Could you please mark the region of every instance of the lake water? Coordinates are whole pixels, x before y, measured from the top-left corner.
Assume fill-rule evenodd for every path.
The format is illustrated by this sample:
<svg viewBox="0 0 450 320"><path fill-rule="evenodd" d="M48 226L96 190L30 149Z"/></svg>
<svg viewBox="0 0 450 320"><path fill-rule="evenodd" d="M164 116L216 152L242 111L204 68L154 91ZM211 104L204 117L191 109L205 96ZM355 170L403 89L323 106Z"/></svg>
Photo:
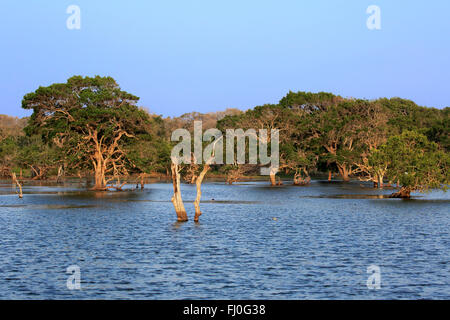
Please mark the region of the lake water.
<svg viewBox="0 0 450 320"><path fill-rule="evenodd" d="M5 299L450 299L450 193L437 192L416 196L414 200L385 199L376 195L389 194L392 190L379 191L357 182L345 184L314 181L310 187L285 186L272 188L265 182L246 182L231 186L218 182L204 182L201 222L197 225L193 222L195 186L182 185L183 196L191 221L178 224L171 201L172 185L168 183L149 183L143 191L128 186L129 191L105 193L86 192L83 184L76 182L62 186L26 186L23 200L12 193L11 184L5 181L0 186L0 298ZM72 265L79 265L81 273L81 290L68 290L66 268ZM366 269L371 265L380 266L380 290L369 290L366 283L369 276Z"/></svg>

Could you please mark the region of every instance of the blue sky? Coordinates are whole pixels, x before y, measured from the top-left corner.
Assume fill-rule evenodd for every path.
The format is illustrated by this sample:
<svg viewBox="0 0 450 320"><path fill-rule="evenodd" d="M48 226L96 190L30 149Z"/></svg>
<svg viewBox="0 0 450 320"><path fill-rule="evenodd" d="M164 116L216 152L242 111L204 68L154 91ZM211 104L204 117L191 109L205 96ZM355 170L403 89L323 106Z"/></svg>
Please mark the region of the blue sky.
<svg viewBox="0 0 450 320"><path fill-rule="evenodd" d="M196 1L104 1L60 0L20 1L2 0L0 30L2 43L0 53L0 113L18 116L30 115L20 106L23 95L41 86L64 81L72 75L108 75L114 77L123 89L141 97L140 104L158 114L173 116L192 111L204 112L222 110L229 107L245 109L266 103L276 103L289 91L328 91L345 96L370 98L398 96L411 99L421 105L443 107L450 105L450 87L448 78L450 73L450 0L419 1L407 0L387 1L383 0L249 1L220 0ZM67 8L72 3L81 8L81 30L70 30L66 28ZM373 3L381 8L381 30L368 30L366 8Z"/></svg>

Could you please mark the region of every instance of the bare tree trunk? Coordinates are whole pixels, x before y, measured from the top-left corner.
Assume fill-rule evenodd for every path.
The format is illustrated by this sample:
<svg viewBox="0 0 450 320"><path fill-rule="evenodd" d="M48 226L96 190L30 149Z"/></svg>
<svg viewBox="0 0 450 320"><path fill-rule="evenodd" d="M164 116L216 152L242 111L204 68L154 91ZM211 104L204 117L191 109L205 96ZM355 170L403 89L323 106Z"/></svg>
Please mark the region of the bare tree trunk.
<svg viewBox="0 0 450 320"><path fill-rule="evenodd" d="M275 186L277 185L276 178L276 174L272 171L270 171L270 180L271 186Z"/></svg>
<svg viewBox="0 0 450 320"><path fill-rule="evenodd" d="M30 167L32 169L34 177L33 175L32 179L35 180L40 180L40 179L42 175L42 170L38 167L39 168L35 168L32 164Z"/></svg>
<svg viewBox="0 0 450 320"><path fill-rule="evenodd" d="M57 177L56 179L56 183L58 183L60 178L61 178L63 174L62 167L63 166L59 166L58 171Z"/></svg>
<svg viewBox="0 0 450 320"><path fill-rule="evenodd" d="M389 196L391 198L402 198L409 199L410 197L411 190L410 189L406 187L402 187L399 192L394 193Z"/></svg>
<svg viewBox="0 0 450 320"><path fill-rule="evenodd" d="M200 209L201 189L201 185L204 178L210 167L208 164L205 164L203 168L203 169L199 175L196 180L196 188L197 192L195 201L194 202L195 210L195 214L194 221L198 223L200 215L202 214Z"/></svg>
<svg viewBox="0 0 450 320"><path fill-rule="evenodd" d="M141 189L143 190L145 188L144 177L145 179L145 174L143 173L140 178L142 179L140 179Z"/></svg>
<svg viewBox="0 0 450 320"><path fill-rule="evenodd" d="M206 174L210 168L211 163L214 161L215 151L215 147L216 143L220 140L215 140L213 147L211 156L206 162L201 172L196 179L196 189L197 193L196 198L194 202L195 210L195 214L194 221L197 222L199 221L199 218L202 213L201 213L200 209L201 189L201 185Z"/></svg>
<svg viewBox="0 0 450 320"><path fill-rule="evenodd" d="M14 182L19 190L18 193L16 189L16 191L18 194L19 198L23 198L22 187L22 186L19 182L17 178L15 173L14 172L11 174L12 178L13 182Z"/></svg>
<svg viewBox="0 0 450 320"><path fill-rule="evenodd" d="M172 163L171 166L172 177L174 193L172 198L171 200L174 206L177 215L177 219L179 222L183 222L188 221L187 213L186 212L182 198L181 194L180 183L180 177L179 168L178 164Z"/></svg>

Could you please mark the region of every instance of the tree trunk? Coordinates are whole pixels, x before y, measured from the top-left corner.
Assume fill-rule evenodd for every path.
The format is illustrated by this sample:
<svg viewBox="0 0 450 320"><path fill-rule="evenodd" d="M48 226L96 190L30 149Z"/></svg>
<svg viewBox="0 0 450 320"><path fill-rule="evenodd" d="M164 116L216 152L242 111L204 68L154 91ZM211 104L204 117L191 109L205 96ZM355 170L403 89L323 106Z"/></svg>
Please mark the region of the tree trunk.
<svg viewBox="0 0 450 320"><path fill-rule="evenodd" d="M12 173L12 179L13 181L16 185L19 191L16 190L16 191L18 194L19 198L23 198L22 187L22 186L18 180L15 173Z"/></svg>
<svg viewBox="0 0 450 320"><path fill-rule="evenodd" d="M63 171L62 166L59 166L58 168L58 172L56 180L56 183L58 183L63 174Z"/></svg>
<svg viewBox="0 0 450 320"><path fill-rule="evenodd" d="M344 165L339 165L338 163L338 169L341 176L344 182L349 182L350 180L349 176L349 172L348 168Z"/></svg>
<svg viewBox="0 0 450 320"><path fill-rule="evenodd" d="M402 187L399 192L394 193L389 196L391 198L400 198L409 199L410 197L411 190L409 188L403 187Z"/></svg>
<svg viewBox="0 0 450 320"><path fill-rule="evenodd" d="M101 169L99 170L95 170L95 183L93 188L91 189L96 190L105 190L106 188L106 186L104 174Z"/></svg>
<svg viewBox="0 0 450 320"><path fill-rule="evenodd" d="M378 176L378 187L379 189L383 189L384 185L383 187L383 176L379 175Z"/></svg>
<svg viewBox="0 0 450 320"><path fill-rule="evenodd" d="M199 175L196 180L196 188L197 192L195 201L194 202L195 210L195 214L194 221L198 223L200 215L202 214L200 209L201 189L201 185L204 178L210 167L208 164L205 164L203 169Z"/></svg>
<svg viewBox="0 0 450 320"><path fill-rule="evenodd" d="M276 178L276 174L271 171L270 174L270 180L271 186L275 186L277 185Z"/></svg>
<svg viewBox="0 0 450 320"><path fill-rule="evenodd" d="M95 159L94 166L95 182L94 186L91 190L107 190L105 173L106 175L106 164L100 152L97 152Z"/></svg>
<svg viewBox="0 0 450 320"><path fill-rule="evenodd" d="M174 193L172 198L171 200L174 206L177 215L177 219L179 222L183 222L188 221L187 213L186 212L182 198L181 194L180 183L180 175L178 167L178 165L173 163L172 162L171 167L172 177Z"/></svg>
<svg viewBox="0 0 450 320"><path fill-rule="evenodd" d="M143 190L145 188L144 177L145 179L145 174L142 174L140 178L141 178L140 181L141 186L141 190Z"/></svg>

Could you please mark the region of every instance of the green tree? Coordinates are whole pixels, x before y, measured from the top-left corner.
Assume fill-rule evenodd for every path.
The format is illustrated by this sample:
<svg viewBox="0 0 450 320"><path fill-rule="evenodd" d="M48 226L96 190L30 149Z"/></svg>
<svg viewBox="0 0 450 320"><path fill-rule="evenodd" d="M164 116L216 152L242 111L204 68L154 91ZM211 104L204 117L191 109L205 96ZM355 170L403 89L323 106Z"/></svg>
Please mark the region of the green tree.
<svg viewBox="0 0 450 320"><path fill-rule="evenodd" d="M374 168L387 168L386 175L393 181L397 181L401 187L400 191L392 195L392 197L409 198L411 193L415 191L421 192L425 192L431 189L441 189L446 190L450 180L449 168L450 166L450 155L439 149L438 145L434 142L430 142L427 137L419 133L412 131L404 131L402 134L390 137L387 142L378 149L370 156L369 160Z"/></svg>
<svg viewBox="0 0 450 320"><path fill-rule="evenodd" d="M65 83L58 83L45 87L40 87L34 92L25 95L21 105L25 109L32 109L33 113L25 130L28 135L40 134L45 142L52 142L59 147L66 156L67 165L73 167L93 169L95 178L94 190L107 190L107 174L127 174L127 155L124 151L124 147L138 135L145 132L145 127L149 120L149 114L135 106L139 98L127 92L122 91L114 79L110 77L90 77L74 76Z"/></svg>
<svg viewBox="0 0 450 320"><path fill-rule="evenodd" d="M266 129L268 133L267 141L263 141L269 145L271 142L271 129L279 130L280 160L278 168L272 168L269 177L272 186L276 185L276 174L278 170L287 169L289 166L288 159L291 155L291 146L288 146L291 137L295 129L294 125L295 121L291 110L279 105L267 104L262 106L258 106L241 114L229 115L218 121L218 127L223 133L228 129L242 129L245 131L249 129L253 129L257 131L259 129ZM260 139L261 137L256 134L255 138Z"/></svg>
<svg viewBox="0 0 450 320"><path fill-rule="evenodd" d="M19 137L9 136L0 141L0 176L4 177L9 176L15 165L16 165L17 155L19 151L18 142Z"/></svg>
<svg viewBox="0 0 450 320"><path fill-rule="evenodd" d="M350 175L356 170L355 163L359 161L362 147L360 139L360 134L365 127L364 122L369 102L364 100L347 100L336 104L332 104L328 106L323 110L317 110L309 114L305 123L308 129L308 135L310 143L320 146L322 149L320 156L330 164L335 164L343 180L350 181Z"/></svg>
<svg viewBox="0 0 450 320"><path fill-rule="evenodd" d="M39 135L34 135L30 137L20 137L18 144L18 152L15 160L18 166L22 168L31 168L31 176L36 180L46 179L50 170L55 168L60 161L61 156L56 147L43 141Z"/></svg>
<svg viewBox="0 0 450 320"><path fill-rule="evenodd" d="M169 143L165 137L164 123L160 116L150 117L150 122L147 126L145 132L139 135L124 148L125 152L130 163L131 170L140 174L141 182L141 188L144 188L144 179L147 174L154 172L159 172L168 173L170 169L170 153L171 149Z"/></svg>

